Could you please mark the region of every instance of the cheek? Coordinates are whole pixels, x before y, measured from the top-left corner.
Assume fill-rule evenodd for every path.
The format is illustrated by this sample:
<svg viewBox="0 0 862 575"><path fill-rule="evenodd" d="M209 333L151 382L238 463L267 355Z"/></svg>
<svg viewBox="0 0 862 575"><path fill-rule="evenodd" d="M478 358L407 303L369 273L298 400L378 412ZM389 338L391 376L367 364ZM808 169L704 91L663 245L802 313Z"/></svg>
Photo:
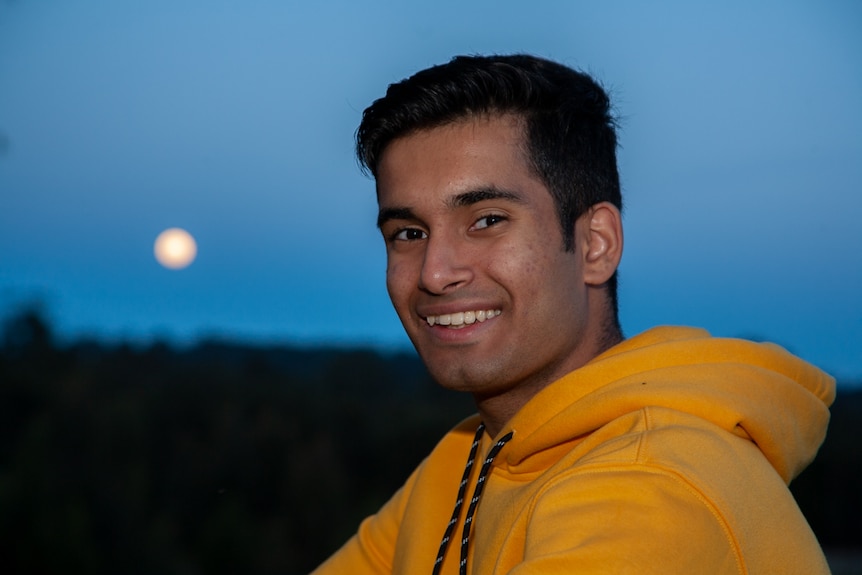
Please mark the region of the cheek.
<svg viewBox="0 0 862 575"><path fill-rule="evenodd" d="M523 244L512 243L506 246L494 257L489 259L489 271L501 281L509 285L510 289L520 291L522 296L531 296L537 292L541 291L541 286L547 276L549 265L547 254L531 243Z"/></svg>
<svg viewBox="0 0 862 575"><path fill-rule="evenodd" d="M545 262L541 259L541 256L531 249L523 262L523 273L528 278L538 277L542 275L542 270L545 266Z"/></svg>
<svg viewBox="0 0 862 575"><path fill-rule="evenodd" d="M564 252L555 244L551 245L552 238L540 238L529 242L510 245L493 259L493 263L489 270L507 290L516 301L516 309L529 316L536 316L551 313L563 313L570 301L574 296L577 285L577 263L574 255ZM548 241L549 245L542 245L543 241Z"/></svg>
<svg viewBox="0 0 862 575"><path fill-rule="evenodd" d="M409 296L410 290L411 280L408 266L394 262L390 259L387 263L386 276L386 284L388 293L393 304L396 308L405 305L406 301Z"/></svg>

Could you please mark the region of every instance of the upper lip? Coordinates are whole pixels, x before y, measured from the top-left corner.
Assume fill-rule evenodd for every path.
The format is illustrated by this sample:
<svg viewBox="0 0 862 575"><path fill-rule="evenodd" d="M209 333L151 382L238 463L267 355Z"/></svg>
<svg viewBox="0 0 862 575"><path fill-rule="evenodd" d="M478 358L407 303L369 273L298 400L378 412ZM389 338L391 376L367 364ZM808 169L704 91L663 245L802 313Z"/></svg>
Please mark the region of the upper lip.
<svg viewBox="0 0 862 575"><path fill-rule="evenodd" d="M478 303L459 303L455 304L451 304L436 306L421 308L416 309L418 314L422 319L432 316L449 315L461 312L477 311L482 310L491 310L502 309L498 304Z"/></svg>

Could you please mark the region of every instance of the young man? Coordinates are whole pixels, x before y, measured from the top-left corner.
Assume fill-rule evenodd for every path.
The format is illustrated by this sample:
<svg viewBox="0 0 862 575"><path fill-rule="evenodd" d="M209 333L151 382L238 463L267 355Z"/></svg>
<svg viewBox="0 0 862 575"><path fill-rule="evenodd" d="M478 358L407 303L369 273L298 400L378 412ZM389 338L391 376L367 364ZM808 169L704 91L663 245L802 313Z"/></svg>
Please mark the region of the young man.
<svg viewBox="0 0 862 575"><path fill-rule="evenodd" d="M462 573L483 574L626 573L804 574L829 573L821 549L786 486L811 461L824 438L835 387L833 378L773 345L713 338L700 329L664 327L624 340L617 320L616 273L623 246L615 128L607 95L590 77L550 61L528 56L460 57L395 84L365 111L357 136L358 158L376 178L380 228L387 246L387 288L402 323L434 379L446 388L472 393L479 413L450 431L387 504L360 526L358 534L317 570L317 574Z"/></svg>

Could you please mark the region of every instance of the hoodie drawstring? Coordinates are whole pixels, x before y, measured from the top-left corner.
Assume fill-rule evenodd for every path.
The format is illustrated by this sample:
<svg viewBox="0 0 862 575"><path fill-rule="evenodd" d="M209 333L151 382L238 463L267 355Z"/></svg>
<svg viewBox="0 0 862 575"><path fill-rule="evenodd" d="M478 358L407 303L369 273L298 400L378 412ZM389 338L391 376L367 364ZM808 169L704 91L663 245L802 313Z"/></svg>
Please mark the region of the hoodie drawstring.
<svg viewBox="0 0 862 575"><path fill-rule="evenodd" d="M461 542L460 575L467 575L467 564L468 546L471 524L484 488L484 484L494 459L501 449L512 438L514 431L510 432L504 436L491 448L480 472L465 520ZM480 423L477 429L459 489L458 495L452 517L449 522L443 537L433 569L433 575L439 575L443 559L447 550L454 528L458 521L463 504L466 488L481 438L485 428L484 423Z"/></svg>

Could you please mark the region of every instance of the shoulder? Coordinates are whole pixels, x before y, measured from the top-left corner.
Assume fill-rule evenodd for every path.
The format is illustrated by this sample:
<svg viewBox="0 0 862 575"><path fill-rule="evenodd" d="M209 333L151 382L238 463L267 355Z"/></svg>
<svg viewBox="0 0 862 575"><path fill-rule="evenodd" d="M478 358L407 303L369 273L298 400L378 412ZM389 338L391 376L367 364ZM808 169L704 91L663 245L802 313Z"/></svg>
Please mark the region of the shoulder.
<svg viewBox="0 0 862 575"><path fill-rule="evenodd" d="M648 407L626 416L593 433L545 473L532 501L530 524L541 544L556 545L554 539L582 529L583 541L626 540L626 545L660 562L692 562L692 572L698 572L696 565L722 565L720 572L754 572L769 566L782 565L785 573L820 573L825 564L818 544L784 482L742 428L733 434L697 417L670 409ZM614 547L598 546L598 552L614 553ZM548 525L565 526L565 530L542 528Z"/></svg>

